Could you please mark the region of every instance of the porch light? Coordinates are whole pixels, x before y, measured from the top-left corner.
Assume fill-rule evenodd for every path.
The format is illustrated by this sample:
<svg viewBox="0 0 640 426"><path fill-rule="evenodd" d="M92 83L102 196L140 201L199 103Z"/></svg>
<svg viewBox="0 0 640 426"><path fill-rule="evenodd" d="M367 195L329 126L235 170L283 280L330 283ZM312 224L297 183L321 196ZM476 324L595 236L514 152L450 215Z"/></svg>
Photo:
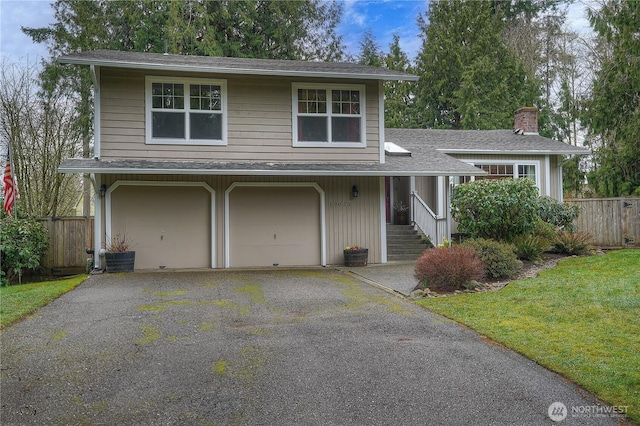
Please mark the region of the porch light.
<svg viewBox="0 0 640 426"><path fill-rule="evenodd" d="M357 198L359 194L358 187L355 185L353 185L352 190L352 194L353 198Z"/></svg>
<svg viewBox="0 0 640 426"><path fill-rule="evenodd" d="M102 184L100 188L100 197L103 198L105 197L107 189L106 186L106 184Z"/></svg>

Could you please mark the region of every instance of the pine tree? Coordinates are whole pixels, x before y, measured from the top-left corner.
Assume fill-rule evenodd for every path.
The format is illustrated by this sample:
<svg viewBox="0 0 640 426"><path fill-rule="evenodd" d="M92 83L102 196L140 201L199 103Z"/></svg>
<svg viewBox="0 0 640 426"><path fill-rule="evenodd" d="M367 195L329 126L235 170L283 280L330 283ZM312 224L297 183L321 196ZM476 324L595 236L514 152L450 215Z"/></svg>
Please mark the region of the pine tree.
<svg viewBox="0 0 640 426"><path fill-rule="evenodd" d="M525 70L505 44L502 34L505 25L502 13L494 8L493 2L485 2L458 0L444 0L431 3L427 16L420 16L418 22L422 32L423 43L416 66L421 79L418 86L417 103L421 116L418 123L423 127L462 129L486 129L509 128L513 125L513 112L523 106L537 106L539 102L539 82Z"/></svg>
<svg viewBox="0 0 640 426"><path fill-rule="evenodd" d="M594 79L591 99L587 103L583 118L589 129L588 139L594 152L595 170L588 175L590 187L600 196L640 195L640 44L638 40L638 28L640 28L640 2L633 0L609 0L598 13L590 11L590 22L610 53L604 59Z"/></svg>
<svg viewBox="0 0 640 426"><path fill-rule="evenodd" d="M410 128L416 126L415 107L415 97L414 93L416 86L414 82L396 81L389 81L384 83L385 101L385 127L394 128ZM393 41L389 46L389 51L384 58L384 64L386 68L409 73L413 73L413 69L406 53L401 49L399 37L397 33L393 35Z"/></svg>

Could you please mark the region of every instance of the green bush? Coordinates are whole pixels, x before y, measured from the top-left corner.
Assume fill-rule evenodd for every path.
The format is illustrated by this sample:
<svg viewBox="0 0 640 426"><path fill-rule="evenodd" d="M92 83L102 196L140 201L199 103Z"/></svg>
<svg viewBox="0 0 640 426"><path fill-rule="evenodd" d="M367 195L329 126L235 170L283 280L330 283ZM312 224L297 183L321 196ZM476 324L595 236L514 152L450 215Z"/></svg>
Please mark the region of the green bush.
<svg viewBox="0 0 640 426"><path fill-rule="evenodd" d="M475 238L491 238L499 240L512 241L515 236L527 234L532 232L538 215L538 190L534 182L525 178L514 179L480 180L456 186L452 200L452 214L458 225L458 230Z"/></svg>
<svg viewBox="0 0 640 426"><path fill-rule="evenodd" d="M26 270L36 270L40 265L40 260L42 256L46 251L48 247L48 234L46 228L40 223L36 221L28 219L16 219L12 217L5 217L0 222L0 252L2 267L2 283L5 284L15 282L16 276L20 281L22 273Z"/></svg>
<svg viewBox="0 0 640 426"><path fill-rule="evenodd" d="M516 254L519 259L534 261L541 261L543 253L551 248L549 241L544 238L534 234L517 236L514 240L514 244L516 248Z"/></svg>
<svg viewBox="0 0 640 426"><path fill-rule="evenodd" d="M588 254L593 248L593 238L590 234L583 232L560 231L557 236L554 245L554 251L571 255L581 255Z"/></svg>
<svg viewBox="0 0 640 426"><path fill-rule="evenodd" d="M507 278L512 277L521 270L523 263L516 257L516 249L513 244L505 243L494 240L481 238L469 239L464 241L463 245L473 248L480 256L486 275L493 278Z"/></svg>
<svg viewBox="0 0 640 426"><path fill-rule="evenodd" d="M433 291L440 292L448 292L461 289L470 281L483 279L484 275L483 266L477 252L469 247L455 245L453 246L444 246L425 250L418 259L414 271L415 277L426 287Z"/></svg>
<svg viewBox="0 0 640 426"><path fill-rule="evenodd" d="M570 204L562 203L548 196L543 196L538 198L538 214L541 220L554 226L560 229L575 232L576 230L576 226L575 222L579 215L581 210L579 206Z"/></svg>
<svg viewBox="0 0 640 426"><path fill-rule="evenodd" d="M557 235L557 231L555 226L542 220L538 218L535 224L533 234L543 240L550 248L556 240Z"/></svg>

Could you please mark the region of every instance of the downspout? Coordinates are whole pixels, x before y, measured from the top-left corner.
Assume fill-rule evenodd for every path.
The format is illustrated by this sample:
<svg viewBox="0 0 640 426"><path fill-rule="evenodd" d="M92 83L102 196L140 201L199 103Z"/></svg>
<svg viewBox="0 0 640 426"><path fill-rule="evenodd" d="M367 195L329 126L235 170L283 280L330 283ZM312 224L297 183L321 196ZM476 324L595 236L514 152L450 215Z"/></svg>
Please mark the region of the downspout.
<svg viewBox="0 0 640 426"><path fill-rule="evenodd" d="M101 112L100 81L100 66L90 65L90 71L94 89L94 159L98 160L100 157L101 127Z"/></svg>
<svg viewBox="0 0 640 426"><path fill-rule="evenodd" d="M380 224L380 231L381 263L386 264L388 260L386 224L386 202L385 177L379 177L379 202ZM385 145L384 102L384 86L383 81L379 80L378 83L378 110L379 132L379 158L380 164L385 164Z"/></svg>
<svg viewBox="0 0 640 426"><path fill-rule="evenodd" d="M92 177L95 183L93 196L94 200L94 268L101 269L101 261L100 250L103 245L102 236L103 218L103 200L99 191L102 184L101 174L94 174ZM94 159L98 160L100 157L101 111L100 104L100 68L91 64L90 71L94 89ZM104 214L109 214L105 210Z"/></svg>
<svg viewBox="0 0 640 426"><path fill-rule="evenodd" d="M381 176L379 179L379 201L380 206L379 207L381 214L380 228L381 244L381 263L386 264L388 261L387 238L386 227L386 200L385 181L385 177Z"/></svg>
<svg viewBox="0 0 640 426"><path fill-rule="evenodd" d="M451 222L451 216L452 212L451 205L451 199L453 184L451 176L444 178L446 186L445 190L446 214L446 235L447 241L451 241L451 231L452 227Z"/></svg>
<svg viewBox="0 0 640 426"><path fill-rule="evenodd" d="M378 82L379 106L378 114L379 126L379 152L380 164L385 164L385 146L384 148L385 140L385 130L384 97L384 86L383 81L379 80Z"/></svg>

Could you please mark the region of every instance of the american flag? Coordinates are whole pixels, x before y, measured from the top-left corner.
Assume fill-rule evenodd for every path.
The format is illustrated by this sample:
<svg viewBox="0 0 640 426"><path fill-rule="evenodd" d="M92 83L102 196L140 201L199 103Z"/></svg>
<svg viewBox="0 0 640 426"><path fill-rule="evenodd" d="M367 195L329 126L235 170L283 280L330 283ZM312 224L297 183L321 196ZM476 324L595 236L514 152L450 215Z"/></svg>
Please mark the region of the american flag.
<svg viewBox="0 0 640 426"><path fill-rule="evenodd" d="M11 216L13 207L15 200L16 188L11 166L10 151L7 154L7 160L5 168L3 177L4 189L4 200L3 207L7 214Z"/></svg>

